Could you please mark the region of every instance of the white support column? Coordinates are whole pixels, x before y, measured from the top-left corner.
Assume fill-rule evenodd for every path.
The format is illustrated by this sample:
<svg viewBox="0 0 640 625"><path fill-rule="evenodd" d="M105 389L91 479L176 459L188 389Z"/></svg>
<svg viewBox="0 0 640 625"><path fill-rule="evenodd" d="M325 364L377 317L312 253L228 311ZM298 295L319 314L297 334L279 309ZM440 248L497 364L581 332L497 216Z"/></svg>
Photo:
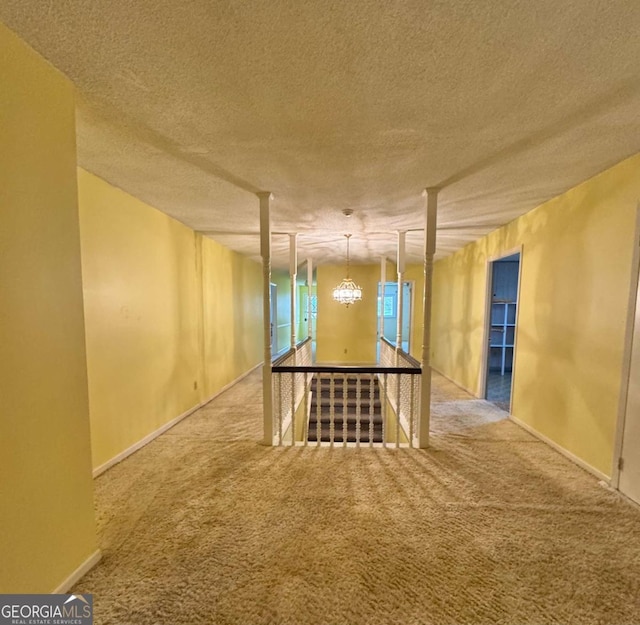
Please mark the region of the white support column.
<svg viewBox="0 0 640 625"><path fill-rule="evenodd" d="M290 250L290 291L291 325L291 335L290 339L292 348L296 348L296 321L297 313L296 291L297 269L297 234L289 234Z"/></svg>
<svg viewBox="0 0 640 625"><path fill-rule="evenodd" d="M405 271L405 250L406 232L402 231L398 231L397 263L397 287L398 291L397 296L397 324L396 347L396 351L402 349L402 342L403 338L402 333L403 307L403 275Z"/></svg>
<svg viewBox="0 0 640 625"><path fill-rule="evenodd" d="M427 188L422 195L426 195L425 218L424 274L424 292L423 342L421 364L422 370L420 395L421 405L418 433L418 448L428 448L429 442L431 387L431 371L430 360L432 293L433 261L436 245L437 211L438 188Z"/></svg>
<svg viewBox="0 0 640 625"><path fill-rule="evenodd" d="M312 321L312 299L313 271L313 262L311 258L307 258L307 276L308 292L307 305L308 337L312 337L313 322Z"/></svg>
<svg viewBox="0 0 640 625"><path fill-rule="evenodd" d="M263 379L263 443L269 446L273 445L273 391L272 387L271 352L271 237L270 210L270 201L274 198L270 192L258 192L260 204L260 245L263 267L263 326L264 348Z"/></svg>
<svg viewBox="0 0 640 625"><path fill-rule="evenodd" d="M386 257L382 256L381 259L380 279L381 283L380 291L381 305L381 313L379 323L379 334L380 342L382 342L382 338L384 335L384 302L385 294L386 272ZM382 347L379 348L382 350Z"/></svg>

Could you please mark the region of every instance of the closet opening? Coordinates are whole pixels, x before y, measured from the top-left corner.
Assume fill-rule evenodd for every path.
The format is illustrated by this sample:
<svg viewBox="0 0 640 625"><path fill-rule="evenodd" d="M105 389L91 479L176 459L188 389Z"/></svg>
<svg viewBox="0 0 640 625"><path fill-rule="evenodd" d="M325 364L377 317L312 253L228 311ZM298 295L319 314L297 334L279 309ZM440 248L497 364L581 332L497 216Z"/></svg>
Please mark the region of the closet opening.
<svg viewBox="0 0 640 625"><path fill-rule="evenodd" d="M486 336L487 340L485 371L484 398L510 413L515 358L520 266L520 251L490 262L488 269L488 307Z"/></svg>

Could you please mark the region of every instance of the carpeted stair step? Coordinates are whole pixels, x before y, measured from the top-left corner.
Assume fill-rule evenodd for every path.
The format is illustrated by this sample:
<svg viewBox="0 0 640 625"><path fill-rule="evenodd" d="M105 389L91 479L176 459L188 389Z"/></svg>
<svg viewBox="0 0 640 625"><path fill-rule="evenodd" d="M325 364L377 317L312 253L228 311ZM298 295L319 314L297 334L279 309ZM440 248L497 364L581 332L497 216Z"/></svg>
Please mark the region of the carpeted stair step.
<svg viewBox="0 0 640 625"><path fill-rule="evenodd" d="M358 384L362 388L369 388L371 383L371 379L367 377L359 379L355 378L347 378L346 383L347 388L357 388ZM331 384L330 379L326 378L319 380L315 376L311 382L312 388L330 388ZM336 389L344 387L344 380L340 378L336 378L334 381L334 388ZM378 378L373 378L374 387L378 387Z"/></svg>
<svg viewBox="0 0 640 625"><path fill-rule="evenodd" d="M335 417L341 417L346 414L349 417L355 418L358 413L356 404L348 404L345 409L341 403L339 404L334 404L334 408L333 413ZM378 415L382 413L382 408L379 402L372 406L361 402L360 407L360 416L364 418L369 416L369 414ZM328 419L332 412L329 404L322 404L312 403L311 406L310 414L315 415L320 415Z"/></svg>
<svg viewBox="0 0 640 625"><path fill-rule="evenodd" d="M361 425L360 432L360 441L368 441L371 433L373 436L373 442L382 442L382 423L378 423L374 425L372 433L367 423L367 426ZM321 423L320 436L322 442L330 442L331 438L331 428L329 423ZM347 440L350 442L357 442L357 430L355 426L351 426L346 429ZM341 424L336 423L333 428L334 434L334 441L339 438L342 442L344 431ZM315 422L309 429L308 434L308 440L316 440L317 430Z"/></svg>
<svg viewBox="0 0 640 625"><path fill-rule="evenodd" d="M359 439L361 443L370 443L369 432L362 431ZM321 442L331 442L330 433L327 429L327 431L321 431ZM343 433L336 431L333 439L334 443L340 443L344 442ZM371 442L376 443L383 443L381 430L378 434L374 432ZM358 442L355 431L352 433L347 433L347 442L351 442L353 443ZM308 442L317 442L317 435L315 431L313 432L309 432L308 438Z"/></svg>
<svg viewBox="0 0 640 625"><path fill-rule="evenodd" d="M372 442L382 442L382 434L383 424L381 415L375 415L372 426L368 417L360 419L360 436L359 438L361 442L369 442L370 433L373 435ZM331 422L329 417L322 417L320 423L320 440L323 442L331 442ZM336 417L333 422L334 442L343 442L344 430L344 420L340 417ZM357 442L357 422L355 417L351 420L347 420L346 434L348 442ZM311 417L309 424L308 435L308 441L317 441L317 421L315 417Z"/></svg>
<svg viewBox="0 0 640 625"><path fill-rule="evenodd" d="M382 442L382 422L380 392L377 379L374 379L373 391L370 395L370 379L358 379L354 377L343 378L335 377L332 392L329 377L314 377L311 384L312 397L308 430L308 441L317 442L318 418L320 422L320 441L331 442L331 422L333 421L333 441L343 443L345 418L346 418L346 442L357 442L357 424L358 420L357 409L359 402L360 408L360 442L369 443L370 425L372 430L372 442ZM331 406L333 402L334 417L331 419ZM361 398L358 402L358 384ZM373 422L369 422L372 416Z"/></svg>
<svg viewBox="0 0 640 625"><path fill-rule="evenodd" d="M362 413L368 412L371 404L373 404L374 408L379 409L381 405L381 402L379 397L373 399L373 401L368 397L361 397L359 403L356 397L349 397L345 399L341 397L335 396L333 403L335 411L342 411L345 404L349 412L353 411L354 413L358 403L360 404ZM329 411L332 402L330 397L321 396L321 397L314 396L312 400L312 406L319 406L324 410Z"/></svg>
<svg viewBox="0 0 640 625"><path fill-rule="evenodd" d="M344 416L341 412L340 414L335 414L332 419L329 414L320 414L320 423L342 423L344 420ZM347 415L347 426L351 426L355 427L358 422L358 417L354 414L350 415ZM378 412L371 415L374 424L378 423L382 423L382 414ZM360 415L360 423L365 423L368 425L370 420L370 416L368 413ZM309 416L309 424L318 422L318 415L312 412Z"/></svg>
<svg viewBox="0 0 640 625"><path fill-rule="evenodd" d="M346 394L343 386L336 386L333 390L334 397L346 395L348 397L355 397L358 393L358 388L355 386L348 386ZM327 386L311 388L314 394L329 397L331 394L331 389ZM370 390L368 386L360 386L360 397L369 397L371 394ZM380 395L380 390L378 386L374 386L373 391L373 396Z"/></svg>
<svg viewBox="0 0 640 625"><path fill-rule="evenodd" d="M368 416L360 418L360 427L363 429L369 429L369 424L371 421ZM355 429L358 423L357 419L355 417L349 418L347 416L347 428L351 428ZM332 420L336 428L342 429L345 420L340 416ZM373 420L373 427L382 427L382 415L374 415ZM329 417L320 417L320 427L329 427L331 420ZM315 428L318 421L314 415L309 418L309 428Z"/></svg>

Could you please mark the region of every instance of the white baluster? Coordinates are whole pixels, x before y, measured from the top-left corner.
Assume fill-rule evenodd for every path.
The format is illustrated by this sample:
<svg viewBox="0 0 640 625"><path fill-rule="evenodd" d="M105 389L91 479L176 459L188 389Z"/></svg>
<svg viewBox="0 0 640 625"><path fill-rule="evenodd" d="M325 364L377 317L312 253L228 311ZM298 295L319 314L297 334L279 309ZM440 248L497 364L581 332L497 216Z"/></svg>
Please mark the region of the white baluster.
<svg viewBox="0 0 640 625"><path fill-rule="evenodd" d="M414 430L415 408L415 389L414 384L416 377L415 375L410 375L410 401L409 436L409 443L410 447L414 447Z"/></svg>
<svg viewBox="0 0 640 625"><path fill-rule="evenodd" d="M303 435L304 447L308 446L308 437L309 423L308 419L309 413L309 395L308 376L308 372L305 371L303 380L304 386L303 393L304 391L304 416L303 421L305 425Z"/></svg>
<svg viewBox="0 0 640 625"><path fill-rule="evenodd" d="M342 391L343 389L343 424L342 428L343 440L343 447L346 447L347 443L347 431L348 393L348 380L346 374L343 378Z"/></svg>
<svg viewBox="0 0 640 625"><path fill-rule="evenodd" d="M374 374L370 374L369 387L369 447L373 447L374 429L374 402L375 394L374 389L375 385L374 382L375 378Z"/></svg>
<svg viewBox="0 0 640 625"><path fill-rule="evenodd" d="M316 388L317 395L316 402L316 438L317 442L316 446L319 447L321 446L321 415L322 381L322 377L318 374L316 374L317 383Z"/></svg>
<svg viewBox="0 0 640 625"><path fill-rule="evenodd" d="M279 445L283 445L283 418L282 395L282 373L277 373L278 381L278 423L279 441Z"/></svg>
<svg viewBox="0 0 640 625"><path fill-rule="evenodd" d="M399 446L400 430L401 400L401 374L396 374L396 430L395 434L396 438L396 442L395 447L398 448Z"/></svg>
<svg viewBox="0 0 640 625"><path fill-rule="evenodd" d="M293 371L291 374L291 446L295 446L296 440L295 438L296 434L295 424L296 400L296 390L295 379L296 375Z"/></svg>
<svg viewBox="0 0 640 625"><path fill-rule="evenodd" d="M331 448L334 446L335 426L335 384L334 373L330 373L330 392L329 396L330 408L330 436L329 434Z"/></svg>
<svg viewBox="0 0 640 625"><path fill-rule="evenodd" d="M388 447L387 446L386 436L387 424L387 415L388 393L388 374L384 372L383 377L383 399L381 408L382 416L382 443L384 448Z"/></svg>
<svg viewBox="0 0 640 625"><path fill-rule="evenodd" d="M361 428L361 374L356 375L356 446L360 448Z"/></svg>

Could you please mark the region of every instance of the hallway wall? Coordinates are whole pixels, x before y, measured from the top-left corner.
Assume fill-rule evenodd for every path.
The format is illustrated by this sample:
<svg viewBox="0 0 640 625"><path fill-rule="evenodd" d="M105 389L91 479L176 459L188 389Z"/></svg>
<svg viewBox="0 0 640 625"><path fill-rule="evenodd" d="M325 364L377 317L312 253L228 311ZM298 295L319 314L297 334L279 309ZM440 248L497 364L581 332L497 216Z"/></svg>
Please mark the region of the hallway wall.
<svg viewBox="0 0 640 625"><path fill-rule="evenodd" d="M74 96L72 83L0 24L0 232L0 593L52 593L89 558L98 556L94 521L81 274L76 171Z"/></svg>
<svg viewBox="0 0 640 625"><path fill-rule="evenodd" d="M262 265L207 238L196 234L196 239L202 247L202 291L204 295L202 311L204 347L203 357L204 391L201 399L205 401L263 361L264 355L263 320L263 300Z"/></svg>
<svg viewBox="0 0 640 625"><path fill-rule="evenodd" d="M167 423L207 399L262 360L262 306L261 269L259 265L198 234L180 223L80 168L78 172L92 449L94 469L100 467Z"/></svg>
<svg viewBox="0 0 640 625"><path fill-rule="evenodd" d="M334 287L338 285L345 276L345 264L339 265L318 265L317 270L317 287L318 305L317 328L317 362L322 363L351 363L372 364L376 363L377 311L377 288L380 277L380 267L376 265L355 265L350 268L351 277L363 290L363 300L347 307L333 300L332 294Z"/></svg>
<svg viewBox="0 0 640 625"><path fill-rule="evenodd" d="M345 265L321 265L317 268L318 294L317 346L318 352L318 362L357 363L376 363L376 344L379 325L377 314L377 292L381 276L380 264L374 265L356 265L351 267L351 277L363 288L363 300L347 308L333 301L332 294L333 289L345 276ZM410 354L420 361L423 336L422 330L424 270L422 265L407 263L404 281L413 281L413 299L410 328ZM392 282L397 280L397 270L394 261L386 261L386 280Z"/></svg>
<svg viewBox="0 0 640 625"><path fill-rule="evenodd" d="M636 207L640 196L640 155L633 156L435 264L432 354L435 368L479 396L485 317L487 260L522 245L522 271L512 412L514 416L606 476L611 474L631 269Z"/></svg>

